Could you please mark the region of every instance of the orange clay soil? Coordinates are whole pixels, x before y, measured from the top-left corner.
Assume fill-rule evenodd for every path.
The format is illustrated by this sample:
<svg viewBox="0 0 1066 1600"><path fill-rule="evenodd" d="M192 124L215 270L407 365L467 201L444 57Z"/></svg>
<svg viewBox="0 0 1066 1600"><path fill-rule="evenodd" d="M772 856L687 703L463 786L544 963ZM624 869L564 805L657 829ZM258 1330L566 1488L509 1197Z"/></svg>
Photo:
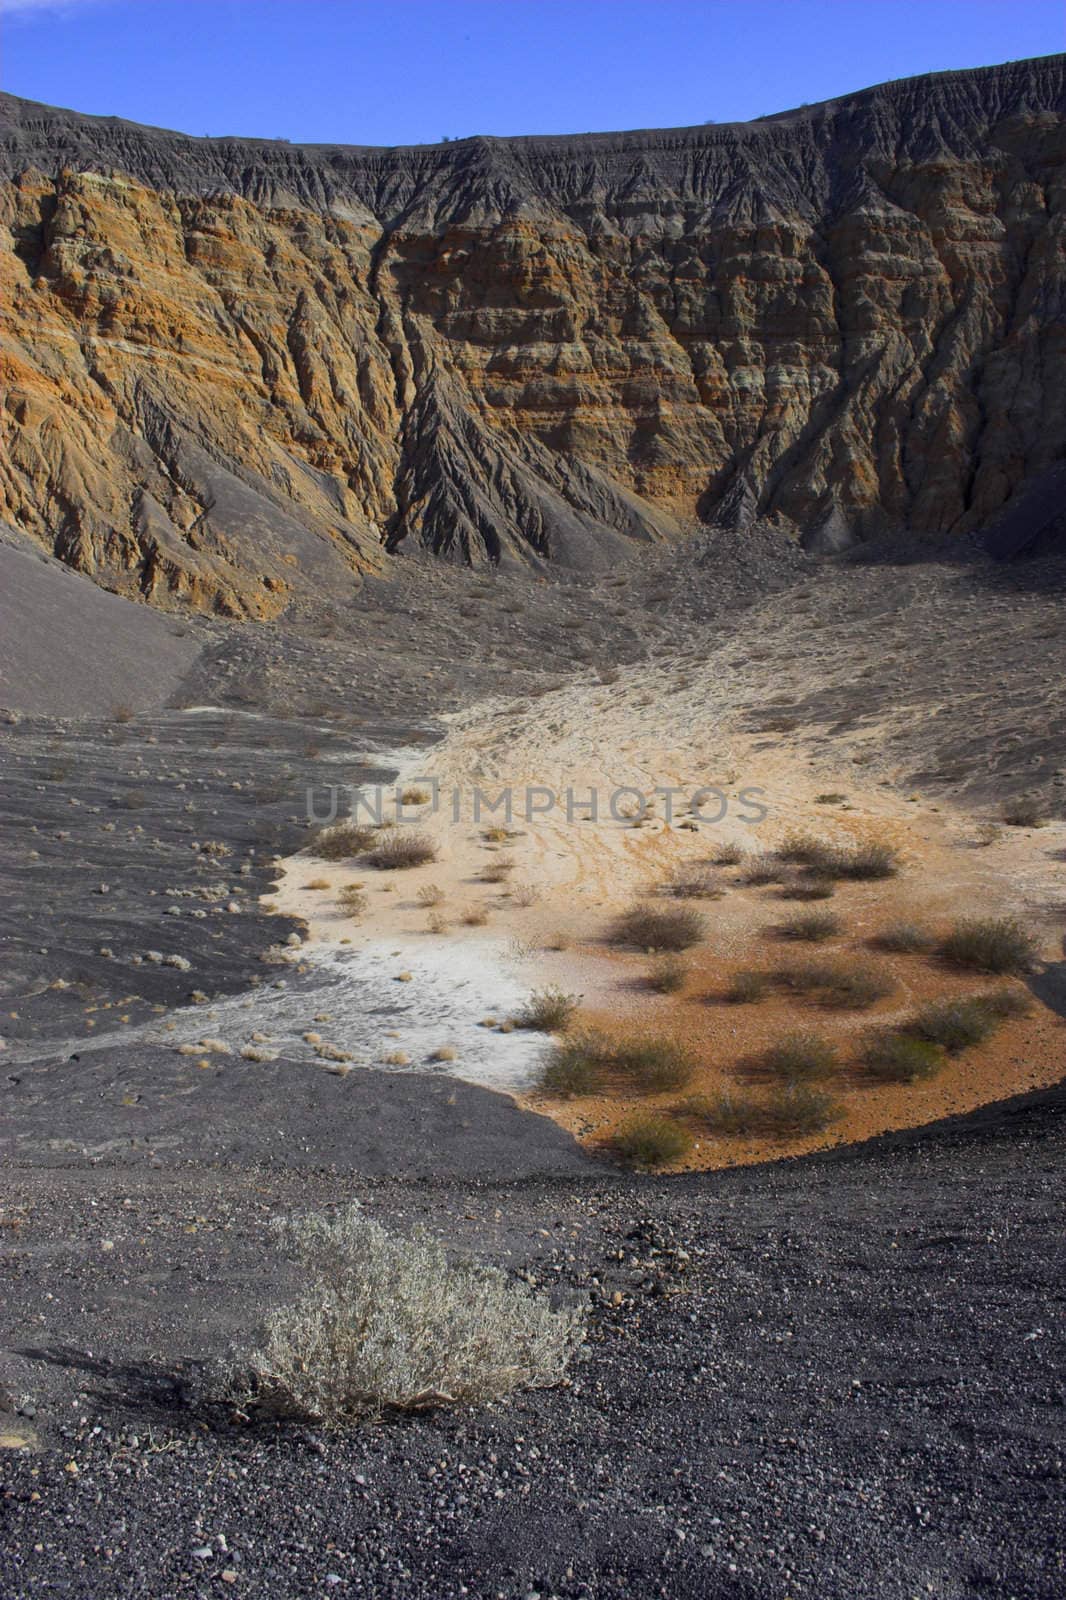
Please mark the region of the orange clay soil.
<svg viewBox="0 0 1066 1600"><path fill-rule="evenodd" d="M951 972L931 955L883 953L866 942L875 930L907 916L908 889L904 880L840 886L831 900L807 904L782 898L779 887L731 889L726 900L671 902L700 908L711 928L739 914L756 925L748 939L730 930L728 955L707 943L680 955L688 971L681 991L660 996L647 983L653 957L586 946L557 959L549 980L595 999L583 1007L573 1027L595 1029L614 1038L667 1037L685 1046L698 1065L685 1089L640 1096L620 1086L596 1095L567 1099L538 1094L526 1097L530 1106L550 1115L589 1148L606 1148L619 1124L639 1114L679 1114L685 1099L733 1087L761 1099L771 1086L752 1069L752 1058L790 1032L815 1032L835 1045L842 1067L818 1086L840 1102L845 1115L824 1132L787 1138L707 1134L697 1118L681 1116L695 1143L678 1170L747 1164L861 1140L889 1130L915 1126L1058 1081L1066 1064L1066 1022L1033 998L1018 980ZM868 1028L898 1023L914 1010L934 1000L976 995L1007 987L1029 1000L1030 1015L1004 1021L989 1040L952 1057L934 1079L913 1084L875 1084L865 1077L858 1060L862 1036ZM811 960L876 971L896 981L896 991L865 1010L831 1008L812 996L770 988L764 1000L740 1005L725 999L734 973L743 970L770 970ZM782 918L796 912L828 909L842 920L842 935L818 944L783 939L770 931ZM724 884L737 873L722 872Z"/></svg>

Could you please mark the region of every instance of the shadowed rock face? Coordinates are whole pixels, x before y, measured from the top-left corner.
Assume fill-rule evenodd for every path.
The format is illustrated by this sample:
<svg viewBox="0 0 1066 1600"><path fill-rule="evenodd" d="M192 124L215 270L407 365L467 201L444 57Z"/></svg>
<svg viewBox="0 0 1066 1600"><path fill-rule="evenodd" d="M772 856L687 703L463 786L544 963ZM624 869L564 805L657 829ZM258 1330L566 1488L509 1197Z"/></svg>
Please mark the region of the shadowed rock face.
<svg viewBox="0 0 1066 1600"><path fill-rule="evenodd" d="M72 564L126 593L255 616L382 566L406 539L456 559L606 565L634 541L661 540L698 517L737 526L768 515L784 528L846 530L846 539L906 528L935 537L979 527L1006 505L1024 480L1066 457L1065 57L906 81L750 124L567 138L471 139L437 147L377 149L190 137L2 98L3 344L0 510Z"/></svg>

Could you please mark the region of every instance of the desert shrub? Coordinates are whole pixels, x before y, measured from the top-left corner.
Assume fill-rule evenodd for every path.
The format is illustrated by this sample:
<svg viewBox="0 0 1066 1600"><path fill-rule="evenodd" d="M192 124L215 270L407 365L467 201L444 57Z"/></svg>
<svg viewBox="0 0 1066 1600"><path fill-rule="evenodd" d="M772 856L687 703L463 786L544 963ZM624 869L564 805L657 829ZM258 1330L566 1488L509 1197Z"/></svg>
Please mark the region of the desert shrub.
<svg viewBox="0 0 1066 1600"><path fill-rule="evenodd" d="M946 1055L942 1046L928 1039L893 1030L881 1030L869 1036L863 1047L861 1059L868 1074L879 1082L908 1083L928 1078L936 1074L944 1066Z"/></svg>
<svg viewBox="0 0 1066 1600"><path fill-rule="evenodd" d="M877 949L894 953L921 953L929 950L934 942L933 935L921 925L910 921L900 921L888 925L875 936L871 942Z"/></svg>
<svg viewBox="0 0 1066 1600"><path fill-rule="evenodd" d="M962 919L940 942L936 950L942 959L954 966L995 974L1021 973L1030 970L1036 955L1036 941L1015 918Z"/></svg>
<svg viewBox="0 0 1066 1600"><path fill-rule="evenodd" d="M287 1252L298 1259L307 1277L307 1289L295 1303L270 1314L259 1346L232 1364L226 1388L243 1407L340 1426L390 1410L412 1411L448 1404L487 1403L522 1388L558 1384L583 1336L582 1315L576 1308L552 1309L546 1300L498 1269L467 1261L450 1262L442 1246L422 1231L403 1239L367 1218L356 1203L329 1217L319 1214L285 1222L280 1230Z"/></svg>
<svg viewBox="0 0 1066 1600"><path fill-rule="evenodd" d="M539 1085L547 1093L566 1098L597 1093L603 1087L610 1062L610 1054L603 1042L596 1035L586 1035L577 1038L565 1040L557 1045L541 1069Z"/></svg>
<svg viewBox="0 0 1066 1600"><path fill-rule="evenodd" d="M762 1103L753 1096L733 1088L725 1088L710 1096L694 1097L687 1102L685 1109L700 1120L710 1132L726 1135L742 1136L757 1133L763 1124L764 1112Z"/></svg>
<svg viewBox="0 0 1066 1600"><path fill-rule="evenodd" d="M764 1121L768 1130L783 1137L796 1136L823 1131L843 1116L843 1107L833 1096L806 1083L793 1082L776 1089L766 1103L763 1113Z"/></svg>
<svg viewBox="0 0 1066 1600"><path fill-rule="evenodd" d="M714 864L721 867L740 865L744 859L744 850L737 844L725 844L719 848L714 857Z"/></svg>
<svg viewBox="0 0 1066 1600"><path fill-rule="evenodd" d="M308 853L314 858L331 861L341 860L365 853L372 847L377 836L375 827L358 825L350 820L344 820L323 829L308 848Z"/></svg>
<svg viewBox="0 0 1066 1600"><path fill-rule="evenodd" d="M664 994L675 993L683 987L686 979L687 969L684 963L676 953L666 953L655 960L648 972L646 980L649 987L658 993Z"/></svg>
<svg viewBox="0 0 1066 1600"><path fill-rule="evenodd" d="M482 868L480 875L482 881L489 883L496 884L505 882L515 867L515 863L512 857L502 857L488 863Z"/></svg>
<svg viewBox="0 0 1066 1600"><path fill-rule="evenodd" d="M515 885L511 893L511 900L513 905L520 908L528 908L536 903L540 897L540 891L535 884L527 883L521 883Z"/></svg>
<svg viewBox="0 0 1066 1600"><path fill-rule="evenodd" d="M996 1020L979 1002L967 999L953 999L935 1002L923 1008L907 1021L902 1031L940 1046L951 1055L984 1041L995 1030Z"/></svg>
<svg viewBox="0 0 1066 1600"><path fill-rule="evenodd" d="M1013 989L1001 989L977 996L975 1001L986 1013L997 1021L1003 1021L1027 1015L1032 1011L1032 1003L1029 995Z"/></svg>
<svg viewBox="0 0 1066 1600"><path fill-rule="evenodd" d="M401 806L417 806L425 804L430 800L431 796L428 790L416 786L406 788L401 792Z"/></svg>
<svg viewBox="0 0 1066 1600"><path fill-rule="evenodd" d="M417 892L416 898L419 904L427 908L438 906L443 903L446 897L444 890L435 884L421 886Z"/></svg>
<svg viewBox="0 0 1066 1600"><path fill-rule="evenodd" d="M1002 815L1003 822L1008 826L1026 828L1039 828L1045 826L1047 820L1039 803L1034 798L1023 798L1012 802L1005 806Z"/></svg>
<svg viewBox="0 0 1066 1600"><path fill-rule="evenodd" d="M484 830L482 836L483 840L487 843L501 843L506 841L509 837L509 831L505 826L495 825Z"/></svg>
<svg viewBox="0 0 1066 1600"><path fill-rule="evenodd" d="M783 937L803 942L823 942L839 934L842 930L842 922L833 912L816 912L798 913L790 917L780 926L780 932Z"/></svg>
<svg viewBox="0 0 1066 1600"><path fill-rule="evenodd" d="M682 899L717 899L722 897L723 891L711 867L691 864L679 867L663 890L666 894Z"/></svg>
<svg viewBox="0 0 1066 1600"><path fill-rule="evenodd" d="M785 1036L765 1051L759 1059L760 1065L774 1077L786 1082L809 1081L829 1077L839 1064L836 1050L830 1042L815 1034L797 1032Z"/></svg>
<svg viewBox="0 0 1066 1600"><path fill-rule="evenodd" d="M689 907L663 907L641 902L632 906L617 919L611 934L613 942L661 951L679 951L698 943L705 933L705 922L700 913Z"/></svg>
<svg viewBox="0 0 1066 1600"><path fill-rule="evenodd" d="M793 879L782 888L782 897L789 899L807 901L819 901L831 898L835 892L835 883L829 878L803 874Z"/></svg>
<svg viewBox="0 0 1066 1600"><path fill-rule="evenodd" d="M519 1027L547 1032L558 1032L566 1028L578 1008L580 996L566 993L555 985L539 991L533 991L525 1005L517 1014L514 1020Z"/></svg>
<svg viewBox="0 0 1066 1600"><path fill-rule="evenodd" d="M404 827L385 829L377 837L377 843L366 859L369 864L381 870L408 869L434 861L437 856L437 846L429 835Z"/></svg>
<svg viewBox="0 0 1066 1600"><path fill-rule="evenodd" d="M427 932L436 935L443 935L449 930L450 924L447 918L440 911L431 910L427 917Z"/></svg>
<svg viewBox="0 0 1066 1600"><path fill-rule="evenodd" d="M751 854L745 858L741 878L743 883L750 886L762 886L782 882L783 870L779 861L767 854Z"/></svg>
<svg viewBox="0 0 1066 1600"><path fill-rule="evenodd" d="M368 904L367 896L361 887L357 885L346 885L339 891L337 899L339 908L348 916L354 917L362 915L366 911Z"/></svg>
<svg viewBox="0 0 1066 1600"><path fill-rule="evenodd" d="M826 875L848 880L860 881L885 879L897 875L900 870L899 854L895 848L885 843L871 842L849 848L832 850L818 864L820 870Z"/></svg>
<svg viewBox="0 0 1066 1600"><path fill-rule="evenodd" d="M842 1009L865 1009L896 990L896 981L888 974L879 969L841 961L808 962L778 972L778 977L783 986L800 993L817 993L823 1004Z"/></svg>
<svg viewBox="0 0 1066 1600"><path fill-rule="evenodd" d="M847 794L840 792L826 792L815 796L815 803L823 805L834 805L843 804L847 799Z"/></svg>
<svg viewBox="0 0 1066 1600"><path fill-rule="evenodd" d="M308 881L304 886L305 890L312 891L317 891L328 890L331 886L330 882L327 878L317 877Z"/></svg>
<svg viewBox="0 0 1066 1600"><path fill-rule="evenodd" d="M770 974L757 970L752 969L735 972L726 993L727 1001L734 1004L756 1003L764 999L770 991L772 981Z"/></svg>
<svg viewBox="0 0 1066 1600"><path fill-rule="evenodd" d="M689 1153L693 1142L691 1134L674 1119L658 1116L641 1116L629 1119L616 1130L611 1142L618 1155L629 1165L639 1169L654 1169L679 1160Z"/></svg>
<svg viewBox="0 0 1066 1600"><path fill-rule="evenodd" d="M462 913L461 920L465 926L484 926L488 921L488 911L482 906L474 906L468 908Z"/></svg>
<svg viewBox="0 0 1066 1600"><path fill-rule="evenodd" d="M820 840L810 833L797 831L787 834L774 853L779 860L791 864L807 866L819 866L830 848L825 841Z"/></svg>
<svg viewBox="0 0 1066 1600"><path fill-rule="evenodd" d="M695 1064L683 1046L670 1039L646 1039L613 1045L609 1067L631 1080L635 1087L646 1093L656 1093L682 1088L689 1082L695 1069Z"/></svg>

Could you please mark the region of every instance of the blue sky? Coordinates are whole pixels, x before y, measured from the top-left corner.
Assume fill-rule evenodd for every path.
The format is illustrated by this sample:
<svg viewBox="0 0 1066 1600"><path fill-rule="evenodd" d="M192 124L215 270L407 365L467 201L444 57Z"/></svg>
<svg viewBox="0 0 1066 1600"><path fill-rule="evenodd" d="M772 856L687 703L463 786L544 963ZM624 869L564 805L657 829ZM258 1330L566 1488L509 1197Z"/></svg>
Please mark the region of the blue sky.
<svg viewBox="0 0 1066 1600"><path fill-rule="evenodd" d="M2 0L2 87L29 98L202 134L236 133L310 141L382 144L429 142L474 134L560 133L745 119L851 91L887 79L1050 53L1066 48L1063 0Z"/></svg>

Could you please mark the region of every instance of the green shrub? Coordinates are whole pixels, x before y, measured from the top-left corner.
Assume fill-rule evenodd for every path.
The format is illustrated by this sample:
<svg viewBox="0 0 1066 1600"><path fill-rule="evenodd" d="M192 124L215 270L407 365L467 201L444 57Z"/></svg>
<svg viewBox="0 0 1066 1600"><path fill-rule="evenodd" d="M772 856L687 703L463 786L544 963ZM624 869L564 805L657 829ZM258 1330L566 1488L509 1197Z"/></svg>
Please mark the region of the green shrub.
<svg viewBox="0 0 1066 1600"><path fill-rule="evenodd" d="M840 934L843 926L839 917L829 911L798 913L787 919L780 927L781 936L793 940L809 942L823 942Z"/></svg>
<svg viewBox="0 0 1066 1600"><path fill-rule="evenodd" d="M653 1169L678 1161L688 1154L692 1146L692 1135L674 1119L658 1116L642 1116L627 1120L615 1133L611 1142L618 1155L629 1165L639 1169Z"/></svg>
<svg viewBox="0 0 1066 1600"><path fill-rule="evenodd" d="M989 1015L998 1021L1002 1021L1027 1015L1032 1011L1032 1003L1028 994L1013 989L1002 989L977 996L974 1001Z"/></svg>
<svg viewBox="0 0 1066 1600"><path fill-rule="evenodd" d="M556 986L551 986L540 991L533 991L525 1005L514 1019L518 1027L547 1032L558 1032L564 1030L578 1008L580 996L566 993Z"/></svg>
<svg viewBox="0 0 1066 1600"><path fill-rule="evenodd" d="M824 1004L841 1009L865 1009L894 992L897 987L896 981L882 970L841 962L827 963L812 963L806 972L804 982L808 988L818 990Z"/></svg>
<svg viewBox="0 0 1066 1600"><path fill-rule="evenodd" d="M755 1097L733 1088L725 1088L710 1096L694 1097L686 1103L686 1110L701 1121L710 1132L722 1135L741 1136L756 1134L764 1124L764 1107Z"/></svg>
<svg viewBox="0 0 1066 1600"><path fill-rule="evenodd" d="M776 1089L766 1104L763 1115L767 1130L784 1137L795 1136L823 1131L844 1116L843 1107L833 1096L806 1083L793 1082Z"/></svg>
<svg viewBox="0 0 1066 1600"><path fill-rule="evenodd" d="M768 973L751 969L735 973L726 992L727 1001L734 1004L743 1004L756 1003L764 999L771 989L771 978Z"/></svg>
<svg viewBox="0 0 1066 1600"><path fill-rule="evenodd" d="M923 1008L905 1023L902 1031L940 1046L951 1055L984 1041L995 1030L996 1020L980 1003L969 999L951 999L933 1003Z"/></svg>
<svg viewBox="0 0 1066 1600"><path fill-rule="evenodd" d="M946 1057L944 1047L928 1039L892 1030L884 1030L871 1035L863 1045L862 1060L869 1075L879 1082L908 1083L929 1078L939 1072L945 1063Z"/></svg>
<svg viewBox="0 0 1066 1600"><path fill-rule="evenodd" d="M930 950L934 943L933 935L921 925L910 921L900 921L888 925L875 936L871 942L876 948L893 953L921 953Z"/></svg>
<svg viewBox="0 0 1066 1600"><path fill-rule="evenodd" d="M829 1077L838 1066L837 1052L830 1042L815 1034L798 1032L786 1036L770 1047L759 1058L761 1066L773 1076L786 1082L809 1081Z"/></svg>
<svg viewBox="0 0 1066 1600"><path fill-rule="evenodd" d="M575 1308L552 1309L547 1300L499 1269L468 1261L450 1261L441 1245L421 1231L406 1239L390 1234L351 1203L334 1216L314 1215L285 1223L280 1231L287 1255L297 1259L308 1280L305 1292L294 1304L269 1315L260 1345L231 1364L225 1383L226 1394L244 1409L340 1426L390 1410L415 1411L444 1405L492 1402L519 1388L559 1384L583 1336L583 1314Z"/></svg>
<svg viewBox="0 0 1066 1600"><path fill-rule="evenodd" d="M372 847L377 837L378 830L370 826L362 826L345 819L323 829L308 848L308 852L313 858L331 861L343 860L366 853Z"/></svg>
<svg viewBox="0 0 1066 1600"><path fill-rule="evenodd" d="M660 907L643 901L632 906L618 918L611 932L612 942L658 951L680 951L697 943L704 937L706 926L704 918L692 908L680 906Z"/></svg>
<svg viewBox="0 0 1066 1600"><path fill-rule="evenodd" d="M383 830L377 837L377 843L366 859L370 865L381 870L408 869L434 861L437 856L437 847L430 836L403 826Z"/></svg>
<svg viewBox="0 0 1066 1600"><path fill-rule="evenodd" d="M1015 917L961 920L940 942L937 948L941 958L950 964L962 968L997 974L1023 973L1031 969L1037 953L1036 941Z"/></svg>
<svg viewBox="0 0 1066 1600"><path fill-rule="evenodd" d="M539 1084L546 1093L565 1098L595 1094L603 1088L610 1063L610 1055L604 1042L595 1035L585 1035L580 1037L563 1041L554 1048L541 1070Z"/></svg>
<svg viewBox="0 0 1066 1600"><path fill-rule="evenodd" d="M663 994L675 993L683 988L688 973L685 964L676 954L668 953L657 958L649 970L646 979L648 986L656 992Z"/></svg>
<svg viewBox="0 0 1066 1600"><path fill-rule="evenodd" d="M657 1093L682 1088L690 1081L695 1069L695 1063L683 1046L670 1039L645 1039L612 1046L610 1062L611 1068L629 1079L643 1093Z"/></svg>

